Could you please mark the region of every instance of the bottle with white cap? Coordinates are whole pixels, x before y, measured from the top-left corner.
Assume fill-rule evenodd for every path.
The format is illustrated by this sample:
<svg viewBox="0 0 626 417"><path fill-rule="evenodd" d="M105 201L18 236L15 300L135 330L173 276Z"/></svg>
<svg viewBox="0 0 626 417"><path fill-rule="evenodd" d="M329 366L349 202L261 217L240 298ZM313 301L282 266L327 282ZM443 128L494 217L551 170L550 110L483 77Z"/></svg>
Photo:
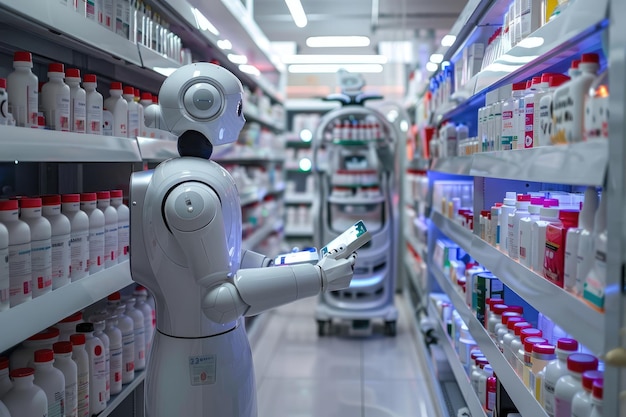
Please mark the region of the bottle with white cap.
<svg viewBox="0 0 626 417"><path fill-rule="evenodd" d="M567 361L567 374L559 378L555 386L554 403L554 413L555 417L560 417L571 416L573 399L576 394L582 387L582 374L586 371L597 370L598 366L598 359L592 355L581 353L575 353L568 356Z"/></svg>
<svg viewBox="0 0 626 417"><path fill-rule="evenodd" d="M75 68L70 68L66 70L65 77L65 81L70 89L70 131L78 133L86 133L86 92L80 85L81 79L80 74L80 70Z"/></svg>
<svg viewBox="0 0 626 417"><path fill-rule="evenodd" d="M110 190L111 204L117 211L118 224L117 228L118 236L118 247L117 256L118 262L122 262L128 260L129 256L129 207L123 203L123 190Z"/></svg>
<svg viewBox="0 0 626 417"><path fill-rule="evenodd" d="M104 264L105 268L113 266L118 263L117 255L118 251L118 219L117 210L111 205L110 192L108 191L99 191L97 194L97 208L103 212L105 220L105 231Z"/></svg>
<svg viewBox="0 0 626 417"><path fill-rule="evenodd" d="M90 370L89 357L85 347L86 339L84 334L74 334L69 338L73 346L72 353L72 360L77 364L77 393L78 417L89 417L90 401L89 395L90 393Z"/></svg>
<svg viewBox="0 0 626 417"><path fill-rule="evenodd" d="M52 289L54 290L70 283L71 249L70 250L71 226L69 219L65 215L61 213L61 195L48 195L42 197L42 214L49 222L51 226L51 247Z"/></svg>
<svg viewBox="0 0 626 417"><path fill-rule="evenodd" d="M139 371L145 369L146 363L146 357L145 326L144 328L145 319L143 313L135 307L136 299L133 296L125 301L126 310L125 314L133 320L135 352L135 358L134 360L135 370Z"/></svg>
<svg viewBox="0 0 626 417"><path fill-rule="evenodd" d="M88 276L89 246L89 218L85 212L80 209L80 194L64 194L62 197L62 213L68 217L71 226L70 249L71 262L70 271L70 277L72 282Z"/></svg>
<svg viewBox="0 0 626 417"><path fill-rule="evenodd" d="M143 313L144 319L145 343L146 359L148 357L154 335L154 326L153 321L154 315L154 311L150 304L147 302L148 296L148 292L146 288L140 285L137 285L132 295L137 299L135 307Z"/></svg>
<svg viewBox="0 0 626 417"><path fill-rule="evenodd" d="M54 353L52 349L42 349L34 352L34 365L35 373L34 384L38 386L45 392L48 404L47 413L47 417L65 417L65 412L64 406L65 400L65 378L63 373L58 369L53 366L54 361Z"/></svg>
<svg viewBox="0 0 626 417"><path fill-rule="evenodd" d="M506 192L506 196L503 201L503 205L500 207L500 217L499 221L500 225L500 238L499 236L500 247L499 245L500 250L508 254L509 239L508 238L508 221L509 215L515 213L516 206L517 194L514 192Z"/></svg>
<svg viewBox="0 0 626 417"><path fill-rule="evenodd" d="M32 299L32 295L31 280L32 276L31 265L31 241L30 228L28 224L19 219L19 205L17 200L0 201L0 222L7 228L9 235L9 244L8 248L9 276L10 285L9 290L10 308Z"/></svg>
<svg viewBox="0 0 626 417"><path fill-rule="evenodd" d="M14 71L7 76L8 108L15 119L16 125L22 127L37 127L38 123L38 109L39 105L38 88L38 78L32 71L33 66L31 52L17 51L14 55L13 63Z"/></svg>
<svg viewBox="0 0 626 417"><path fill-rule="evenodd" d="M122 335L122 359L123 363L122 370L122 384L131 383L135 376L135 347L134 320L125 314L126 308L126 304L120 304L115 310L118 320L117 326L120 330Z"/></svg>
<svg viewBox="0 0 626 417"><path fill-rule="evenodd" d="M89 361L89 414L92 415L98 414L106 408L106 359L104 346L101 340L94 336L94 328L93 323L87 322L76 325L76 333L85 335L85 349L88 355Z"/></svg>
<svg viewBox="0 0 626 417"><path fill-rule="evenodd" d="M48 408L47 398L45 393L41 388L34 384L34 376L35 370L30 367L12 369L10 373L13 383L13 388L4 396L3 401L12 416L23 417L38 417L47 416Z"/></svg>
<svg viewBox="0 0 626 417"><path fill-rule="evenodd" d="M0 399L2 399L7 392L12 388L13 384L9 376L9 358L2 356L0 358Z"/></svg>
<svg viewBox="0 0 626 417"><path fill-rule="evenodd" d="M31 270L32 278L31 283L33 290L32 297L35 298L52 291L52 262L51 227L50 223L46 218L42 216L42 202L41 198L19 198L20 212L20 219L29 225L31 233Z"/></svg>
<svg viewBox="0 0 626 417"><path fill-rule="evenodd" d="M122 334L120 330L117 326L118 322L117 315L113 314L108 316L106 320L106 327L104 331L109 338L110 366L110 381L109 379L110 394L115 395L120 393L122 389L123 359L123 353Z"/></svg>
<svg viewBox="0 0 626 417"><path fill-rule="evenodd" d="M582 375L582 389L576 393L572 401L572 417L589 417L591 414L593 406L592 401L592 393L594 381L603 379L603 371L595 370L584 371Z"/></svg>
<svg viewBox="0 0 626 417"><path fill-rule="evenodd" d="M10 309L10 298L9 294L10 286L9 261L9 233L7 228L0 222L0 312Z"/></svg>
<svg viewBox="0 0 626 417"><path fill-rule="evenodd" d="M80 208L86 213L89 219L89 257L88 266L89 276L102 270L104 267L105 233L105 217L103 212L97 208L97 193L82 193L81 196Z"/></svg>
<svg viewBox="0 0 626 417"><path fill-rule="evenodd" d="M126 100L127 104L127 119L128 121L127 136L131 138L136 138L139 134L139 112L138 110L139 104L134 101L134 87L126 85L123 89L123 93L122 97Z"/></svg>
<svg viewBox="0 0 626 417"><path fill-rule="evenodd" d="M22 342L10 355L10 368L14 369L33 366L34 352L40 349L51 349L54 343L56 343L59 339L59 330L54 327L50 327L30 337Z"/></svg>
<svg viewBox="0 0 626 417"><path fill-rule="evenodd" d="M103 112L103 96L96 90L97 86L97 76L94 74L85 74L83 81L83 85L86 94L85 98L86 102L86 133L91 134L100 135L102 134Z"/></svg>
<svg viewBox="0 0 626 417"><path fill-rule="evenodd" d="M54 358L54 362L53 366L62 372L64 376L65 382L64 412L65 417L76 417L78 413L77 392L77 387L78 369L76 364L72 359L72 343L68 341L61 341L53 344Z"/></svg>
<svg viewBox="0 0 626 417"><path fill-rule="evenodd" d="M64 81L65 75L63 63L50 63L48 66L48 77L49 81L44 84L41 89L41 99L47 126L50 130L66 131L70 131L70 88Z"/></svg>
<svg viewBox="0 0 626 417"><path fill-rule="evenodd" d="M71 314L55 324L55 326L59 331L59 341L69 341L72 334L76 333L76 327L78 324L83 322L83 315L81 311Z"/></svg>
<svg viewBox="0 0 626 417"><path fill-rule="evenodd" d="M90 317L90 321L93 323L94 331L94 337L100 339L104 347L105 361L105 366L106 382L105 386L106 392L106 396L105 400L108 402L110 399L110 341L109 336L105 333L106 325L106 319L105 315L101 314Z"/></svg>
<svg viewBox="0 0 626 417"><path fill-rule="evenodd" d="M539 219L531 224L531 238L532 242L531 265L533 270L543 276L543 266L545 258L546 229L549 224L556 224L560 223L559 216L558 200L546 198L543 203L543 207L540 208L539 215Z"/></svg>
<svg viewBox="0 0 626 417"><path fill-rule="evenodd" d="M118 137L128 137L128 103L122 96L123 90L121 82L111 82L109 92L110 96L104 100L104 110L109 112L112 116L113 122L112 135Z"/></svg>
<svg viewBox="0 0 626 417"><path fill-rule="evenodd" d="M543 406L547 414L551 417L555 417L555 388L558 380L563 376L567 374L567 358L572 354L578 351L578 343L576 340L568 338L562 338L557 341L556 352L557 358L546 365L543 381Z"/></svg>

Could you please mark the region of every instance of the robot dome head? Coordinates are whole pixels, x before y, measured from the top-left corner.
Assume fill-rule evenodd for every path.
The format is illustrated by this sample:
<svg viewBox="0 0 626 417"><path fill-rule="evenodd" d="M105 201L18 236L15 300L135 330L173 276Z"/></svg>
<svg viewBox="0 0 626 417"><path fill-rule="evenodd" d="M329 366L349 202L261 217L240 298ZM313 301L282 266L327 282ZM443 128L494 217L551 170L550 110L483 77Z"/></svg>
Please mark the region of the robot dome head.
<svg viewBox="0 0 626 417"><path fill-rule="evenodd" d="M197 138L199 134L208 140L211 146L217 146L234 142L238 139L239 134L245 123L242 106L243 90L241 82L234 74L222 67L209 63L194 63L179 68L164 81L159 91L159 100L163 121L167 129L179 137L189 132Z"/></svg>

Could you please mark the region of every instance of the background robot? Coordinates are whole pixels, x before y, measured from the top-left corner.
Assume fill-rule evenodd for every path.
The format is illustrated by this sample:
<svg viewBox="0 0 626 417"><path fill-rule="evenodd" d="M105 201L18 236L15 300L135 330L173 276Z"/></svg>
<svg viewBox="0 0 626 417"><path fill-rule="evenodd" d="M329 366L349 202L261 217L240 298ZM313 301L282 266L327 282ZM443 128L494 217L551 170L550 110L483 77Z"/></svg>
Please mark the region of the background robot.
<svg viewBox="0 0 626 417"><path fill-rule="evenodd" d="M134 280L148 288L155 296L157 327L146 375L146 414L151 417L196 416L240 417L257 416L255 380L251 353L242 318L303 298L348 287L352 277L356 254L336 251L325 256L315 265L304 264L267 268L272 262L262 255L247 251L241 253L241 210L237 189L230 174L218 164L209 160L213 146L235 142L245 121L242 111L242 85L232 73L214 64L198 63L180 68L164 81L159 94L163 121L167 129L178 136L178 147L181 157L162 162L155 170L136 173L131 177L131 271Z"/></svg>

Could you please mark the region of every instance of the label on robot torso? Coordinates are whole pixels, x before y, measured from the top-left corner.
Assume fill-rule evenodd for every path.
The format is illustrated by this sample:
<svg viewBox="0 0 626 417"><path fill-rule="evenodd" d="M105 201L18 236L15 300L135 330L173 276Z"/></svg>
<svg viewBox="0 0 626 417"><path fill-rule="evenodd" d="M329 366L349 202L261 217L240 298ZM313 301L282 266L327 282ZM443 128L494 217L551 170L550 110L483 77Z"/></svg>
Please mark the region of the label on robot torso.
<svg viewBox="0 0 626 417"><path fill-rule="evenodd" d="M216 369L217 355L204 355L202 356L190 356L189 361L190 381L192 386L201 385L208 385L216 383Z"/></svg>

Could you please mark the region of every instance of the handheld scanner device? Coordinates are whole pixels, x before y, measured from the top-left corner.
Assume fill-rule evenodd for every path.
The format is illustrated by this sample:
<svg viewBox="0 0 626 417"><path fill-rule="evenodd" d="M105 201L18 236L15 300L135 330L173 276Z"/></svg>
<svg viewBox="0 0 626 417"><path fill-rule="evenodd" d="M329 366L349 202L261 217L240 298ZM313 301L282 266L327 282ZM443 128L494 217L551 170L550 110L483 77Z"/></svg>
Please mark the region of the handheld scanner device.
<svg viewBox="0 0 626 417"><path fill-rule="evenodd" d="M364 224L363 220L360 220L353 225L336 238L329 243L320 250L320 257L326 256L331 252L339 248L343 248L334 258L347 258L359 248L371 240L371 235Z"/></svg>
<svg viewBox="0 0 626 417"><path fill-rule="evenodd" d="M274 261L274 266L280 266L298 264L306 263L315 264L319 261L319 256L316 248L311 248L308 250L306 250L295 252L281 254L276 257Z"/></svg>

